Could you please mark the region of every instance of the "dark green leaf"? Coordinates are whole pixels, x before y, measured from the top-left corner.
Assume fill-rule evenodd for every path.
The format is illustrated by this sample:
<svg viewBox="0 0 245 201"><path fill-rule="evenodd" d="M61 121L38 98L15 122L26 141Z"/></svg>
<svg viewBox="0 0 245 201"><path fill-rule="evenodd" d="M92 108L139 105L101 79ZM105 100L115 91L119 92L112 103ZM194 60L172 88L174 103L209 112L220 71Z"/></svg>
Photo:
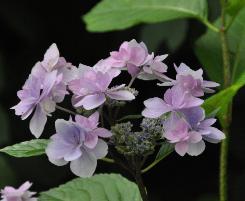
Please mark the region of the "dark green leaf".
<svg viewBox="0 0 245 201"><path fill-rule="evenodd" d="M221 84L223 84L223 78L222 59L221 46L219 34L215 32L208 30L207 31L196 43L195 50L196 54L198 57L203 66L202 66L206 71L207 72L210 79L217 82ZM215 25L219 25L219 21L216 21Z"/></svg>
<svg viewBox="0 0 245 201"><path fill-rule="evenodd" d="M131 182L119 175L113 174L100 174L94 176L90 178L78 178L71 181L61 186L42 193L39 199L41 201L81 201L79 200L86 201L141 201L139 190L135 184Z"/></svg>
<svg viewBox="0 0 245 201"><path fill-rule="evenodd" d="M167 156L174 151L174 148L172 144L166 142L164 143L163 143L156 157L155 161L160 161L166 157Z"/></svg>
<svg viewBox="0 0 245 201"><path fill-rule="evenodd" d="M49 141L50 140L42 139L36 139L34 140L22 142L21 143L10 146L8 146L2 149L0 149L0 152L3 152L9 155L16 157L28 157L41 155L45 153L45 150Z"/></svg>
<svg viewBox="0 0 245 201"><path fill-rule="evenodd" d="M205 23L207 22L207 4L206 0L142 0L103 0L94 7L89 13L84 16L84 21L86 22L87 28L90 31L99 32L124 29L140 23L153 23L160 22L189 17L196 18L200 20Z"/></svg>
<svg viewBox="0 0 245 201"><path fill-rule="evenodd" d="M228 0L227 9L227 10L229 13L230 14L234 16L235 15L244 7L245 7L245 0Z"/></svg>
<svg viewBox="0 0 245 201"><path fill-rule="evenodd" d="M238 80L245 71L244 62L245 64L245 56L244 58L245 52L245 8L244 7L239 13L235 19L228 32L228 38L231 55L232 63L232 81L235 82Z"/></svg>
<svg viewBox="0 0 245 201"><path fill-rule="evenodd" d="M222 125L223 126L224 126L225 116L223 116L227 114L228 106L228 105L232 100L237 91L237 88L233 86L232 86L228 88L224 90L223 90L207 99L203 105L203 109L204 108L206 113L208 114L214 110L218 108L219 110L217 114Z"/></svg>
<svg viewBox="0 0 245 201"><path fill-rule="evenodd" d="M204 36L203 36L197 41L195 51L204 68L207 72L211 80L213 80L222 84L223 82L223 72L222 65L223 67L222 59L221 46L219 33L208 30ZM245 61L245 57L243 56L245 53L245 8L241 10L230 27L227 34L230 52L232 69L232 80L234 84L245 71L244 65ZM219 26L219 20L217 20L215 24Z"/></svg>
<svg viewBox="0 0 245 201"><path fill-rule="evenodd" d="M142 28L141 33L141 40L145 42L147 46L150 51L156 51L159 46L163 42L166 44L168 49L172 52L173 52L181 45L184 40L186 36L188 25L186 20L176 20L178 21L173 21L161 23L146 25Z"/></svg>
<svg viewBox="0 0 245 201"><path fill-rule="evenodd" d="M219 108L217 115L223 127L224 126L225 126L224 122L225 116L227 113L229 102L230 104L232 100L235 95L240 88L245 85L245 73L243 73L243 74L238 81L231 86L224 90L223 90L207 99L204 103L203 106L205 110L206 114L208 114Z"/></svg>
<svg viewBox="0 0 245 201"><path fill-rule="evenodd" d="M208 11L209 9L208 17L211 22L217 19L220 15L221 9L220 5L220 1L208 0L208 9L209 7Z"/></svg>

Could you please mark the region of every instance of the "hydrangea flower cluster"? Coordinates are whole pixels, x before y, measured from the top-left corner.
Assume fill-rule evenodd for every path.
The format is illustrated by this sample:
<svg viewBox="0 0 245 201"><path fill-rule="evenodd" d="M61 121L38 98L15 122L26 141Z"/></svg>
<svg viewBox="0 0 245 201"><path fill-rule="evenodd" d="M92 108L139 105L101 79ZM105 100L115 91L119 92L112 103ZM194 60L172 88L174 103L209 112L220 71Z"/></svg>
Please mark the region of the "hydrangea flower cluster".
<svg viewBox="0 0 245 201"><path fill-rule="evenodd" d="M215 123L216 119L212 118L205 118L205 111L200 106L205 101L199 98L204 95L204 92L214 92L210 88L218 86L218 83L203 80L202 74L203 74L202 68L196 71L191 70L189 67L182 63L178 68L175 66L177 74L176 79L170 82L166 82L160 85L173 86L165 92L163 99L156 97L144 101L145 108L142 113L143 116L150 118L157 118L163 115L168 115L168 118L163 123L164 131L162 136L175 145L175 151L182 156L186 154L186 153L192 156L196 156L202 153L205 148L205 144L203 140L213 143L217 143L226 137L223 132L211 126Z"/></svg>
<svg viewBox="0 0 245 201"><path fill-rule="evenodd" d="M37 201L37 198L34 198L33 195L37 194L34 192L29 191L29 189L32 185L33 184L27 181L23 184L17 189L14 188L10 186L6 186L2 191L1 189L1 201Z"/></svg>
<svg viewBox="0 0 245 201"><path fill-rule="evenodd" d="M30 131L37 139L43 133L47 120L56 109L60 109L74 116L67 120L59 119L55 122L56 133L50 137L50 141L46 149L46 153L50 162L58 166L62 166L70 163L70 170L79 177L88 177L94 174L97 164L97 160L105 157L112 146L121 154L125 156L132 155L142 156L152 154L158 144L165 141L174 145L177 153L182 156L187 154L194 156L201 154L205 147L204 140L215 144L225 138L224 134L213 126L215 119L205 117L205 111L200 107L204 101L201 97L206 93L214 92L213 88L219 85L214 82L203 80L203 73L202 69L194 71L182 63L179 67L175 66L176 72L176 78L172 79L166 76L168 68L164 61L167 57L167 54L154 56L154 53L149 53L147 47L143 42L139 43L135 39L122 43L118 51L112 51L108 57L99 61L92 67L82 64L77 67L66 61L60 54L56 44L52 44L46 52L42 61L37 62L34 66L29 77L22 88L17 94L20 100L18 104L12 108L24 121L33 113L30 123ZM131 122L113 125L117 119L117 112L112 112L111 109L122 107L128 102L136 99L138 91L130 87L136 79L145 80L157 80L159 86L166 86L170 87L164 94L163 98L154 97L144 101L145 108L141 114L145 117L142 121L139 131L133 132ZM129 84L122 83L111 87L112 82L120 75L123 70L127 71L132 78ZM67 95L71 95L71 103L76 112L63 108L59 105Z"/></svg>
<svg viewBox="0 0 245 201"><path fill-rule="evenodd" d="M33 113L30 123L30 130L32 134L36 137L40 137L44 129L45 125L47 121L47 116L51 116L51 115L55 110L56 103L59 103L63 101L66 94L68 94L67 88L66 86L68 82L72 78L76 71L75 67L68 63L66 61L63 57L59 57L59 52L57 46L54 44L50 46L50 47L45 54L42 62L37 62L33 68L31 73L29 77L22 88L17 94L20 101L16 106L12 107L12 109L15 109L15 114L21 116L22 120L26 119Z"/></svg>

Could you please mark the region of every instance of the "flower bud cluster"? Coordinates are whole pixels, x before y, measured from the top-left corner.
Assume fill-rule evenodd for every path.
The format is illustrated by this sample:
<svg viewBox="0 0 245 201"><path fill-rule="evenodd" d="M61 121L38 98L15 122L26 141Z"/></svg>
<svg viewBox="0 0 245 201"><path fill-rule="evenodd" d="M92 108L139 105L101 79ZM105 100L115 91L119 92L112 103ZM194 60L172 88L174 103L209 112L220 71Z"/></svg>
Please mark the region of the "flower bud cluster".
<svg viewBox="0 0 245 201"><path fill-rule="evenodd" d="M140 126L141 127L141 131L132 131L133 125L129 122L117 124L113 126L111 132L112 130L113 135L111 139L111 143L114 145L118 152L124 155L132 155L145 156L150 154L153 153L156 145L156 142L162 138L162 130L163 132L162 123L162 119L154 119L144 118Z"/></svg>

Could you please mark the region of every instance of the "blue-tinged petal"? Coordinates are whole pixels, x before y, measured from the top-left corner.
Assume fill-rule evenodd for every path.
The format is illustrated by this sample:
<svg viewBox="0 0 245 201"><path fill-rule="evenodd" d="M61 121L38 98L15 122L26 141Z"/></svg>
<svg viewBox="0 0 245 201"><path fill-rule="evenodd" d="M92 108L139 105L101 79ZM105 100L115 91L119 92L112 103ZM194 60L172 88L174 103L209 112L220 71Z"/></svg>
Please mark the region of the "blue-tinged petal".
<svg viewBox="0 0 245 201"><path fill-rule="evenodd" d="M71 171L76 175L80 177L91 177L95 171L97 164L97 160L95 156L92 152L84 151L81 157L73 161L71 161L70 166Z"/></svg>

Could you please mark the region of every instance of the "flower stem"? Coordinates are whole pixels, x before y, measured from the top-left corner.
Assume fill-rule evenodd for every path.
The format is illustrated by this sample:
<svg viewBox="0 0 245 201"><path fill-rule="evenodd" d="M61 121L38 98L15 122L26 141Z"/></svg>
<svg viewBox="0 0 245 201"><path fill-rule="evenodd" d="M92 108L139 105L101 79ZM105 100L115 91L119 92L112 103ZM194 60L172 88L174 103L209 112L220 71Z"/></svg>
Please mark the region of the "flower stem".
<svg viewBox="0 0 245 201"><path fill-rule="evenodd" d="M106 158L106 157L99 160L110 163L114 163L116 162L112 159L110 158Z"/></svg>
<svg viewBox="0 0 245 201"><path fill-rule="evenodd" d="M225 28L226 24L225 15L225 7L224 3L221 3L222 7L221 22L220 35L222 51L223 63L223 75L224 81L223 85L225 89L226 88L230 86L231 78L230 60L229 51L227 36L227 31ZM221 0L221 2L224 2L226 0Z"/></svg>
<svg viewBox="0 0 245 201"><path fill-rule="evenodd" d="M157 165L161 160L154 160L152 163L143 169L141 171L142 175L143 174L147 172ZM166 156L170 154L172 152L169 152Z"/></svg>
<svg viewBox="0 0 245 201"><path fill-rule="evenodd" d="M135 176L135 179L137 184L140 191L141 196L143 201L148 201L146 190L144 185L143 180L140 173L137 172Z"/></svg>
<svg viewBox="0 0 245 201"><path fill-rule="evenodd" d="M211 30L215 32L219 32L219 29L207 20L202 19L198 19Z"/></svg>
<svg viewBox="0 0 245 201"><path fill-rule="evenodd" d="M71 115L77 115L77 113L70 110L57 105L55 106L56 108L57 109L67 113Z"/></svg>
<svg viewBox="0 0 245 201"><path fill-rule="evenodd" d="M228 130L224 129L223 130L223 131L226 135L226 139L222 142L221 146L220 155L220 170L219 181L220 201L227 201L228 199L227 186L227 167L228 149Z"/></svg>
<svg viewBox="0 0 245 201"><path fill-rule="evenodd" d="M137 183L141 196L142 200L144 201L148 201L148 198L146 188L144 185L141 173L140 163L136 161L135 166L136 166L135 169L135 175L134 175L136 183Z"/></svg>
<svg viewBox="0 0 245 201"><path fill-rule="evenodd" d="M131 87L137 77L138 73L137 75L132 77L128 85L129 89Z"/></svg>
<svg viewBox="0 0 245 201"><path fill-rule="evenodd" d="M220 155L220 166L219 193L220 195L219 200L222 201L226 201L228 200L227 189L227 169L228 151L229 133L229 129L231 121L232 106L229 103L228 108L228 109L226 113L223 118L224 120L223 132L225 133L226 137L226 139L222 142L221 146ZM224 82L223 84L223 88L226 88L230 86L231 82L231 77L230 60L228 42L227 38L226 19L225 20L226 15L225 10L226 4L226 0L220 0L221 8L221 22L220 35L222 51L223 63L223 78Z"/></svg>

